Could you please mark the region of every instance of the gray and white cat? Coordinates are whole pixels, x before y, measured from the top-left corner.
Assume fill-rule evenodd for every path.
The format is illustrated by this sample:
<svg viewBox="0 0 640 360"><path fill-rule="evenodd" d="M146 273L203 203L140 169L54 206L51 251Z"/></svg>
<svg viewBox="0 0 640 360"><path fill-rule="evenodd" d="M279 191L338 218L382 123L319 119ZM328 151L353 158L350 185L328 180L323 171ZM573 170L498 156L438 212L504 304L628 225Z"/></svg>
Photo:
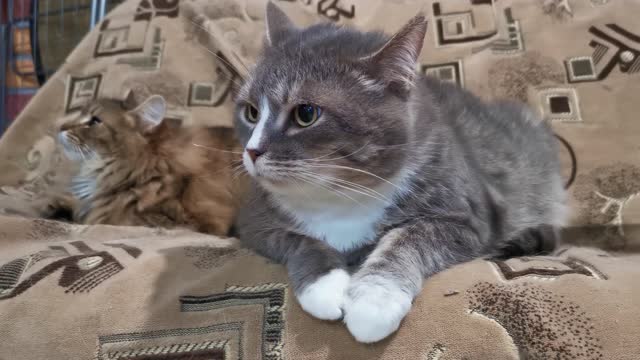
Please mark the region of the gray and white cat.
<svg viewBox="0 0 640 360"><path fill-rule="evenodd" d="M237 97L236 129L244 145L243 165L255 182L252 196L238 218L238 234L245 244L265 256L286 264L296 295L303 309L319 319L336 320L342 318L355 338L362 342L377 342L395 331L410 309L413 298L420 292L423 280L451 266L482 257L540 253L554 248L558 226L563 223L564 193L554 135L547 125L521 104L504 102L485 103L461 88L416 74L416 67L426 30L426 19L419 14L390 38L379 32L362 32L325 23L298 29L277 6L268 3L265 49Z"/></svg>

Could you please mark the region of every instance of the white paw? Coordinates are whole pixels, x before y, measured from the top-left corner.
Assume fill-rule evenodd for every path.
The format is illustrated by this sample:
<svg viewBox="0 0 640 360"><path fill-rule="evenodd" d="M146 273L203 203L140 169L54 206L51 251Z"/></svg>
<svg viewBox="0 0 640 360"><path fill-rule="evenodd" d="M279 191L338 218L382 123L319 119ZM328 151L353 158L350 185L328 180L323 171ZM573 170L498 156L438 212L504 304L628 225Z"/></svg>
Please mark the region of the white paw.
<svg viewBox="0 0 640 360"><path fill-rule="evenodd" d="M357 281L350 286L345 303L345 315L344 320L349 330L358 342L373 343L385 338L397 330L402 320L411 308L412 297L388 280L381 277L366 277Z"/></svg>
<svg viewBox="0 0 640 360"><path fill-rule="evenodd" d="M304 288L298 296L298 301L304 310L317 318L325 320L336 320L342 317L342 311L346 289L349 285L350 277L349 273L341 269L334 269L325 275L321 276L313 283Z"/></svg>

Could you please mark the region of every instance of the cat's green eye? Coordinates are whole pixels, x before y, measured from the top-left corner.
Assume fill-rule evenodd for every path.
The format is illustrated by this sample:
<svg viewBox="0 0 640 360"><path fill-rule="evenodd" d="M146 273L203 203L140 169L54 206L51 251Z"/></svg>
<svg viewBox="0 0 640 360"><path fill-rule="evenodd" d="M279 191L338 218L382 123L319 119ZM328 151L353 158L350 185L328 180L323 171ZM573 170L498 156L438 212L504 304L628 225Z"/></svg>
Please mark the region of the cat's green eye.
<svg viewBox="0 0 640 360"><path fill-rule="evenodd" d="M258 109L253 106L249 104L245 104L244 115L246 119L246 120L252 123L256 123L258 121L259 113Z"/></svg>
<svg viewBox="0 0 640 360"><path fill-rule="evenodd" d="M302 105L297 105L293 111L294 119L297 125L303 127L307 127L311 125L320 117L321 113L321 108L310 104L300 104Z"/></svg>

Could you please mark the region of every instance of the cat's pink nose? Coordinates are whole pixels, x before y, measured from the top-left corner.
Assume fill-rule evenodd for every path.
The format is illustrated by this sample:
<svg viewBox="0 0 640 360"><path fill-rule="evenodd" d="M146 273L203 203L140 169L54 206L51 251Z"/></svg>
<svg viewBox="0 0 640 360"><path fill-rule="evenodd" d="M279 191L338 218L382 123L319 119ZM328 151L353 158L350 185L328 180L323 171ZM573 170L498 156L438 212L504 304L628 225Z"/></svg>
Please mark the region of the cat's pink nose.
<svg viewBox="0 0 640 360"><path fill-rule="evenodd" d="M258 157L265 153L263 151L256 149L246 149L247 152L253 163L255 163Z"/></svg>

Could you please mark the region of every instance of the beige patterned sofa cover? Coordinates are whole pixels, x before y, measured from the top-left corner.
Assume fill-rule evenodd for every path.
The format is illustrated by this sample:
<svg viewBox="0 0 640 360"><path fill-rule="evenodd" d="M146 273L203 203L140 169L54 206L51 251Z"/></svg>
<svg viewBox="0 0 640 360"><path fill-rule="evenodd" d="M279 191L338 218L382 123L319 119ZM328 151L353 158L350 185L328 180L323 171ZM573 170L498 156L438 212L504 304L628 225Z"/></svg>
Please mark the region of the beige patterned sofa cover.
<svg viewBox="0 0 640 360"><path fill-rule="evenodd" d="M561 144L566 182L571 194L572 227L564 233L568 247L549 257L534 257L497 261L477 261L455 267L430 279L398 333L377 345L358 345L340 323L318 321L305 314L296 303L282 268L239 247L236 241L176 230L72 225L37 218L49 212L71 171L57 150L54 138L57 119L97 96L121 97L131 88L139 99L156 92L168 99L170 116L185 125L198 124L231 127L232 89L243 77L261 47L266 0L127 0L90 32L57 73L43 87L0 141L0 240L0 359L422 359L640 359L640 120L637 115L640 104L640 2L597 0L281 0L275 1L301 25L325 20L366 29L396 30L419 10L427 14L429 25L419 71L459 84L486 98L516 98L527 102L553 125Z"/></svg>

